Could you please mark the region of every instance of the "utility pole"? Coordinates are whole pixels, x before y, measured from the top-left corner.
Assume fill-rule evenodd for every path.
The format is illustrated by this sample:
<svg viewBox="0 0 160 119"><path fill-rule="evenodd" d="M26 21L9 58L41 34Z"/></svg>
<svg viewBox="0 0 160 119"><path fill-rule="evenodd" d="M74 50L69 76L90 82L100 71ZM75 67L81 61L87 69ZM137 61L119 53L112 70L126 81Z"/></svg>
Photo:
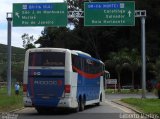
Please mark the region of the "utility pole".
<svg viewBox="0 0 160 119"><path fill-rule="evenodd" d="M142 98L146 98L146 46L145 43L146 45L145 36L145 17L141 17L141 38L142 52Z"/></svg>
<svg viewBox="0 0 160 119"><path fill-rule="evenodd" d="M11 96L11 31L12 25L11 27L12 23L12 13L7 13L6 20L7 18L8 24L8 34L7 32L8 45L7 60L7 88L8 96Z"/></svg>
<svg viewBox="0 0 160 119"><path fill-rule="evenodd" d="M142 55L141 54L142 58L142 98L146 98L146 45L145 30L145 22L146 14L146 10L138 10L135 12L135 16L138 17L142 18L141 19L141 53Z"/></svg>

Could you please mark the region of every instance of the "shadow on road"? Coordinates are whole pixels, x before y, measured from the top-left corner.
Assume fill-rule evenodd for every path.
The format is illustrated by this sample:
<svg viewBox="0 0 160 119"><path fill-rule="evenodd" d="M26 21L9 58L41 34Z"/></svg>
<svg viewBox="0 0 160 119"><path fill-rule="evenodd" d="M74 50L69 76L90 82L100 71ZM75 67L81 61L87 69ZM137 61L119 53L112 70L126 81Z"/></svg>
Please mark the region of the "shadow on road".
<svg viewBox="0 0 160 119"><path fill-rule="evenodd" d="M49 109L51 110L46 110L46 112L42 114L39 114L35 109L33 112L29 113L21 113L18 115L25 115L30 116L28 115L33 116L46 116L49 115L47 116L54 115L56 116L61 115L59 116L65 115L63 116L69 115L76 114L76 112L72 110L66 109L51 109L53 110ZM92 105L88 105L90 106L85 106L85 110L83 111L86 111L90 109L93 109L98 107L100 106Z"/></svg>

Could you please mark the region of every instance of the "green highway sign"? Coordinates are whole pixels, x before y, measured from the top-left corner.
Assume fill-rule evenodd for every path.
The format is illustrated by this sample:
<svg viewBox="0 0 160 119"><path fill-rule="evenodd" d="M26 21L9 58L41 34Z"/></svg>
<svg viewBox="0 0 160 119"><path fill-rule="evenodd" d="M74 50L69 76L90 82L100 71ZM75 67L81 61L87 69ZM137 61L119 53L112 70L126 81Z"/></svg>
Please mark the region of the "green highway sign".
<svg viewBox="0 0 160 119"><path fill-rule="evenodd" d="M67 26L67 3L14 3L13 6L13 26Z"/></svg>
<svg viewBox="0 0 160 119"><path fill-rule="evenodd" d="M135 24L135 2L133 1L121 1L117 2L85 2L84 7L84 26L134 26Z"/></svg>

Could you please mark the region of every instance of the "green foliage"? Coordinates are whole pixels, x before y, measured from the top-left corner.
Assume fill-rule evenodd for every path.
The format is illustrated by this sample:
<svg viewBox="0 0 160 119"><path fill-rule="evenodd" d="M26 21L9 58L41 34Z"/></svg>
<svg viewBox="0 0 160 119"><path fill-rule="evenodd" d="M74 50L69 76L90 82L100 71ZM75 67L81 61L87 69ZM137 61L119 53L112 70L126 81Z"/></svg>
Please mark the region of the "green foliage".
<svg viewBox="0 0 160 119"><path fill-rule="evenodd" d="M36 40L35 39L33 35L32 36L28 36L30 35L25 33L20 37L22 37L23 45L23 46L26 50L31 48L35 48L35 45L32 43Z"/></svg>
<svg viewBox="0 0 160 119"><path fill-rule="evenodd" d="M129 98L127 99L121 99L121 101L129 104L134 107L135 107L141 111L143 111L145 113L158 114L160 117L160 100L158 99L141 99L133 98Z"/></svg>
<svg viewBox="0 0 160 119"><path fill-rule="evenodd" d="M131 84L134 90L134 75L135 71L137 71L139 66L141 65L141 61L140 56L138 50L134 49L131 50L131 51L127 48L123 48L125 49L122 49L118 52L111 52L109 55L109 62L107 61L105 62L106 66L106 67L110 67L110 66L113 68L115 68L116 73L117 71L118 81L118 88L120 91L121 85L121 75L120 77L121 72L123 69L124 68L128 68L132 73L132 78L131 76L132 81ZM111 66L110 64L111 64L113 65Z"/></svg>
<svg viewBox="0 0 160 119"><path fill-rule="evenodd" d="M23 72L24 62L20 62L18 63L12 64L12 68L11 72L12 76L12 82L18 81L23 82ZM7 68L3 69L2 74L1 72L2 81L6 81L7 79Z"/></svg>
<svg viewBox="0 0 160 119"><path fill-rule="evenodd" d="M22 108L23 106L22 90L21 88L20 92L20 95L18 96L17 97L14 93L14 89L12 86L12 94L9 98L9 96L7 96L7 90L6 89L8 88L4 87L1 87L0 90L0 112L5 112L10 111L16 109Z"/></svg>
<svg viewBox="0 0 160 119"><path fill-rule="evenodd" d="M12 48L12 73L13 77L11 78L15 78L20 77L17 75L20 75L21 77L20 79L22 79L22 74L23 72L22 73L22 68L19 67L22 67L24 62L24 58L25 50L21 48L13 47ZM1 66L0 71L0 81L6 81L7 73L7 46L5 45L0 44L0 50L1 48L0 57L0 68ZM17 71L17 74L14 73ZM19 70L19 74L18 72ZM14 68L15 67L17 68Z"/></svg>
<svg viewBox="0 0 160 119"><path fill-rule="evenodd" d="M22 108L23 106L22 100L22 96L10 96L12 97L4 96L0 96L1 100L0 101L0 112L5 112L10 111L16 109Z"/></svg>
<svg viewBox="0 0 160 119"><path fill-rule="evenodd" d="M74 36L68 28L63 28L49 27L45 27L43 31L42 32L42 36L34 43L39 44L40 44L40 47L55 47L68 48L68 44L70 47L70 45L74 46L73 45L71 41L73 40Z"/></svg>
<svg viewBox="0 0 160 119"><path fill-rule="evenodd" d="M160 55L156 62L156 76L157 80L159 80L160 82Z"/></svg>
<svg viewBox="0 0 160 119"><path fill-rule="evenodd" d="M107 94L114 94L112 93L119 94L141 94L142 93L141 90L137 90L133 91L130 89L121 89L121 92L120 92L116 89L117 90L113 89L106 89L105 92Z"/></svg>
<svg viewBox="0 0 160 119"><path fill-rule="evenodd" d="M21 48L12 47L12 60L14 63L22 61L24 61L24 58L25 50ZM3 65L1 64L6 64L7 58L7 46L5 45L0 44L0 50L1 48L0 57L0 62L1 60L0 64Z"/></svg>
<svg viewBox="0 0 160 119"><path fill-rule="evenodd" d="M12 73L11 71L12 75L12 78L17 80L14 81L24 82L23 81L23 72L24 64L22 61L22 63L17 65L17 64L12 66Z"/></svg>

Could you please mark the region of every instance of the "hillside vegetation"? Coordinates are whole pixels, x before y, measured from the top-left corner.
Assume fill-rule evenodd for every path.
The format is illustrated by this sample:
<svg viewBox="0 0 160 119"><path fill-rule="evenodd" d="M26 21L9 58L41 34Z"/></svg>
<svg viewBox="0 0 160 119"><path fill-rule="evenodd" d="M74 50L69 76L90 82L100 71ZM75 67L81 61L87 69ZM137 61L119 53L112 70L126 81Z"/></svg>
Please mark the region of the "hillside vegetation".
<svg viewBox="0 0 160 119"><path fill-rule="evenodd" d="M24 59L25 49L14 47L12 47L12 78L17 79L17 77L22 76L21 72L19 72L18 74L18 72L21 68L21 71L22 71ZM7 69L7 46L2 44L0 44L0 68L1 66L0 71L0 81L5 81L6 79L7 71L6 73ZM14 70L15 69L17 70Z"/></svg>

